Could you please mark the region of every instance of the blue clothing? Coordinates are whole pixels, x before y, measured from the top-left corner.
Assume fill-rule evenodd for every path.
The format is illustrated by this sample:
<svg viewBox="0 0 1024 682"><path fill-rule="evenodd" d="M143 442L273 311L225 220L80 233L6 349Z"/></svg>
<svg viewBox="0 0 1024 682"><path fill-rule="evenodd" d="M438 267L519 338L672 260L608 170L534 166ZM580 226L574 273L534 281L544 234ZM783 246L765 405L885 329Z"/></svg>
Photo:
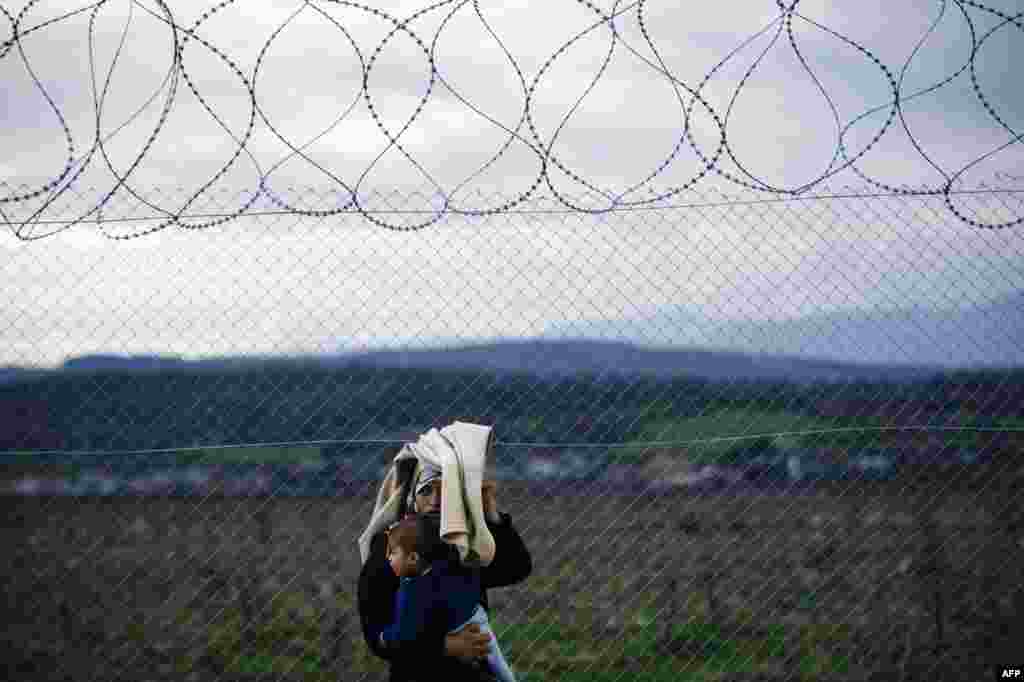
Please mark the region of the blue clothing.
<svg viewBox="0 0 1024 682"><path fill-rule="evenodd" d="M446 633L454 633L473 623L480 625L482 631L492 634L488 661L493 672L504 682L514 682L514 677L490 629L486 613L480 603L481 585L480 570L462 567L458 562L445 559L437 559L431 565L428 571L416 577L402 577L395 601L393 621L382 631L381 638L385 644L409 643L426 634L429 622L443 623Z"/></svg>
<svg viewBox="0 0 1024 682"><path fill-rule="evenodd" d="M400 578L400 585L395 600L394 616L391 624L383 630L382 637L387 644L413 641L423 634L430 612L435 609L442 609L444 614L442 620L448 633L469 621L479 604L481 586L479 570L466 569L447 559L438 559L433 562L427 572L419 576Z"/></svg>

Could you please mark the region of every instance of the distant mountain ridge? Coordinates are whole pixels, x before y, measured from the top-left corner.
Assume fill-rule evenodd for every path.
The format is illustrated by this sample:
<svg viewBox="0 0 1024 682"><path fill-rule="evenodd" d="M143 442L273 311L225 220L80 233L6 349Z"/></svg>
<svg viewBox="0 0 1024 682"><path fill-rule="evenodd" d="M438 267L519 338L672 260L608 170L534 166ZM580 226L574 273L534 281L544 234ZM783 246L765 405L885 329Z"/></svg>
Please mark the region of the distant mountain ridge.
<svg viewBox="0 0 1024 682"><path fill-rule="evenodd" d="M814 360L792 356L756 354L695 348L650 348L628 343L596 340L510 340L446 349L431 349L374 351L353 356L349 363L359 366L417 369L490 371L500 374L527 373L556 378L584 374L612 376L649 376L660 379L690 377L714 381L753 380L785 380L797 382L863 380L911 380L931 376L939 371L933 367L873 365Z"/></svg>
<svg viewBox="0 0 1024 682"><path fill-rule="evenodd" d="M586 333L556 324L534 339L506 339L455 346L401 350L386 349L301 356L239 356L188 360L172 355L133 355L95 354L69 358L57 371L249 371L268 366L305 366L331 368L349 366L536 374L553 378L579 374L673 378L685 376L712 381L761 380L801 382L863 380L912 380L954 370L1024 368L1024 292L1016 291L982 304L945 310L912 305L891 310L831 311L787 320L711 321L684 305L665 306L646 316L642 324L634 320L592 320L585 323ZM678 331L678 338L662 339L658 346L607 339L627 327L641 329L643 324ZM0 366L0 384L49 374L52 370Z"/></svg>
<svg viewBox="0 0 1024 682"><path fill-rule="evenodd" d="M554 378L582 374L613 376L646 375L661 378L687 376L712 381L753 380L826 381L863 380L911 380L956 370L1024 368L1024 292L1016 291L984 303L949 309L908 306L891 310L829 311L786 320L713 321L685 305L665 306L638 320L592 320L570 326L554 325L537 338L499 340L455 346L401 350L387 349L300 356L238 356L188 360L170 354L139 355L95 354L68 358L57 371L250 371L261 367L286 365L328 368L352 366L535 374ZM643 329L645 324L663 330L679 330L672 338L662 338L658 346L606 339L620 335L623 328ZM29 380L55 371L5 365L0 368L0 384Z"/></svg>
<svg viewBox="0 0 1024 682"><path fill-rule="evenodd" d="M108 371L146 372L170 370L201 371L253 371L272 366L332 368L351 367L448 371L484 371L502 375L525 373L548 378L563 378L580 375L623 377L646 376L659 379L686 377L712 381L761 380L803 383L859 380L880 381L907 381L930 377L941 370L933 366L870 365L787 356L692 348L652 348L624 342L584 339L555 340L531 339L527 340L506 340L437 349L382 350L326 355L254 357L250 356L188 360L176 356L96 354L70 358L56 371L79 372ZM4 383L50 372L12 367L0 368L0 382Z"/></svg>
<svg viewBox="0 0 1024 682"><path fill-rule="evenodd" d="M685 305L670 305L657 308L644 317L643 325L661 331L654 336L663 344L675 347L700 347L772 358L780 354L806 359L817 358L826 362L867 364L893 367L914 364L954 369L1011 368L1024 366L1024 292L1016 291L973 306L968 302L946 308L910 305L888 309L853 309L821 312L794 318L774 320L712 320L700 309ZM574 328L585 327L589 337L605 337L621 334L621 329L638 329L636 320L608 320L600 319L574 323ZM572 328L567 324L556 324L547 331L556 337Z"/></svg>
<svg viewBox="0 0 1024 682"><path fill-rule="evenodd" d="M73 357L66 360L62 367L68 370L76 370L80 369L89 370L103 369L130 370L136 369L141 370L162 369L176 367L185 367L196 363L191 363L178 356L158 355L132 355L96 354Z"/></svg>

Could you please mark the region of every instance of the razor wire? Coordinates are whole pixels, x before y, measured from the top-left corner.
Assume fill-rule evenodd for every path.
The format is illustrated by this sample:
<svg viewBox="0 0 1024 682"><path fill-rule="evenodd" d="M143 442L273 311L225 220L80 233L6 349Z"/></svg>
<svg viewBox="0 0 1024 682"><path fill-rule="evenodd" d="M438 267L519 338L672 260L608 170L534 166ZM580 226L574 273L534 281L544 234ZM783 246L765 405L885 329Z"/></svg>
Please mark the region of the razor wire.
<svg viewBox="0 0 1024 682"><path fill-rule="evenodd" d="M500 22L477 0L444 0L402 16L350 0L305 1L269 33L250 72L204 33L204 24L240 2L225 0L209 7L190 25L182 23L169 3L132 0L108 71L96 72L96 22L118 5L104 0L47 18L37 18L42 3L31 0L16 13L1 6L10 33L0 45L0 64L20 61L57 121L68 146L65 166L41 184L27 185L18 178L18 167L9 170L0 199L0 216L19 240L39 239L94 219L105 237L129 240L173 226L191 231L209 228L247 216L262 196L281 211L319 218L352 210L381 229L405 231L426 229L448 215L491 216L523 206L543 185L566 210L590 214L656 205L714 179L727 186L780 197L799 197L847 174L884 192L941 197L950 214L970 227L995 229L1018 226L1024 218L1019 212L998 221L980 220L954 201L963 175L1007 149L1018 149L1024 134L1014 127L1012 112L1000 108L979 81L979 61L995 40L1024 30L1021 11L1013 14L975 0L941 0L931 23L900 67L885 64L869 46L800 12L800 2L776 2L778 15L707 69L703 80L689 83L671 70L662 55L665 46L652 38L647 19L653 6L646 1L616 2L608 11L586 0L575 0L594 20L545 58L531 78L499 37ZM626 49L673 91L683 123L673 146L646 175L614 191L587 177L554 149L580 105L605 76L616 51ZM823 172L809 181L789 186L777 179L757 176L749 167L749 158L730 141L729 131L740 96L772 49L790 52L832 113L837 143ZM361 78L353 98L328 128L303 144L285 136L260 105L259 77L276 40L302 14L315 16L335 29L353 54ZM175 101L186 89L199 102L211 121L233 141L234 149L221 168L176 206L158 202L132 181L172 116ZM401 139L442 89L467 109L507 134L507 139L484 164L453 188L441 185ZM522 109L515 127L506 126L447 81L437 53L445 31L455 16L471 15L502 50L522 94ZM1003 141L959 167L943 167L928 150L905 115L907 104L966 78L978 104L1003 137ZM77 150L70 123L81 112L65 112L34 70L25 46L84 13L89 17L84 39L88 44L95 129L86 150ZM171 47L168 70L147 100L111 131L107 99L118 84L115 72L136 13L156 19L166 30ZM891 93L890 99L855 115L843 114L807 57L796 26L824 36L861 57ZM546 139L536 126L537 96L553 66L584 38L607 34L608 47L585 90ZM429 186L433 207L412 223L389 221L367 206L363 182L391 150L408 160ZM397 131L386 124L385 107L375 98L375 65L399 38L412 41L423 58L426 80L413 112ZM387 145L357 178L343 178L304 151L347 120L361 100ZM953 15L970 37L970 53L948 75L923 88L910 91L904 83L908 70L919 65L921 49L944 19ZM457 200L459 193L516 147L536 156L537 171L524 190L510 193L496 207L484 208ZM898 127L907 135L918 158L942 177L942 182L910 188L897 177L879 177L863 169L863 161L881 149L883 137ZM231 127L186 64L194 50L206 51L242 89L247 102L244 125ZM272 180L282 165L300 159L333 185L334 202L306 207L290 206ZM238 206L212 219L190 219L198 202L225 182L226 174L247 159L259 181L242 192ZM90 164L102 164L115 180L78 215L58 218L59 200L77 184ZM113 197L128 194L159 218L144 229L113 234L104 229ZM155 110L157 121L127 167L113 163L106 146L148 110ZM708 94L712 79L760 39L768 43L747 66L724 106L713 106ZM387 34L369 51L357 43L360 22L347 23L331 12L340 8L358 13L363 22L376 22ZM655 190L654 186L686 148L696 154L697 162L687 180ZM248 148L256 132L268 132L291 151L272 165ZM850 149L849 134L873 115L885 118L865 145ZM693 116L706 116L716 131L712 146L695 138ZM584 206L554 177L555 172L593 195L594 203ZM429 37L416 32L418 21L442 15L440 27ZM624 22L633 20L644 44L634 44L623 34ZM14 216L12 206L25 205L25 216Z"/></svg>

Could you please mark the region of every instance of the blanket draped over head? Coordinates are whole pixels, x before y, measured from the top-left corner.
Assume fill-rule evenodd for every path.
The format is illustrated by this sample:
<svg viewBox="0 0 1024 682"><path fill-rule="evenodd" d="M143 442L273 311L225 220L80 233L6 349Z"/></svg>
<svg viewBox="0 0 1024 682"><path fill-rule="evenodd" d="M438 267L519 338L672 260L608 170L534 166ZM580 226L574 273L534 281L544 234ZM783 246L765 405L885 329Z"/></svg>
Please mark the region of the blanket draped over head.
<svg viewBox="0 0 1024 682"><path fill-rule="evenodd" d="M464 566L488 566L496 554L494 539L484 520L481 488L486 461L492 442L492 427L457 421L439 430L433 427L413 443L407 443L396 456L379 490L370 523L358 540L362 564L368 559L372 537L398 520L402 483L398 478L399 462L413 458L417 460L410 497L418 488L440 476L442 483L440 533L442 541L456 546ZM411 499L407 509L412 509Z"/></svg>

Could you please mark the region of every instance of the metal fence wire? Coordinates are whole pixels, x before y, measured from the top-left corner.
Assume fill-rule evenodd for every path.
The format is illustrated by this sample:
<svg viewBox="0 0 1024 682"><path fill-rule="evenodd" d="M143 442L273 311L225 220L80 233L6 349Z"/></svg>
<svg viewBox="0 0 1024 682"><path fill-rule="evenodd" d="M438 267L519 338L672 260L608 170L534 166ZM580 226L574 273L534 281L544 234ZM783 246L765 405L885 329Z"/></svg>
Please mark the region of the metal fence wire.
<svg viewBox="0 0 1024 682"><path fill-rule="evenodd" d="M386 668L363 643L356 607L357 537L367 525L379 484L399 445L455 419L494 425L498 441L489 474L499 482L498 499L531 550L534 571L523 583L489 591L495 633L519 680L755 680L978 679L986 667L1012 663L1012 640L1024 630L1020 486L1024 472L1024 239L1019 229L979 229L957 215L996 225L1024 216L1024 190L1005 183L941 195L833 186L796 198L695 189L642 208L587 213L540 194L501 214L441 216L428 230L385 230L356 212L303 216L262 196L229 223L201 230L169 229L115 244L103 234L129 234L166 219L151 206L189 198L172 188L152 188L146 200L118 194L90 219L39 242L0 237L0 411L5 516L3 564L9 679L385 680ZM413 224L438 206L430 194L370 193L361 209ZM197 222L232 214L240 195L217 189L189 207ZM47 208L51 220L79 215L96 197L78 187ZM307 186L278 197L294 208L329 204L331 192ZM29 201L3 208L9 224L32 217Z"/></svg>

